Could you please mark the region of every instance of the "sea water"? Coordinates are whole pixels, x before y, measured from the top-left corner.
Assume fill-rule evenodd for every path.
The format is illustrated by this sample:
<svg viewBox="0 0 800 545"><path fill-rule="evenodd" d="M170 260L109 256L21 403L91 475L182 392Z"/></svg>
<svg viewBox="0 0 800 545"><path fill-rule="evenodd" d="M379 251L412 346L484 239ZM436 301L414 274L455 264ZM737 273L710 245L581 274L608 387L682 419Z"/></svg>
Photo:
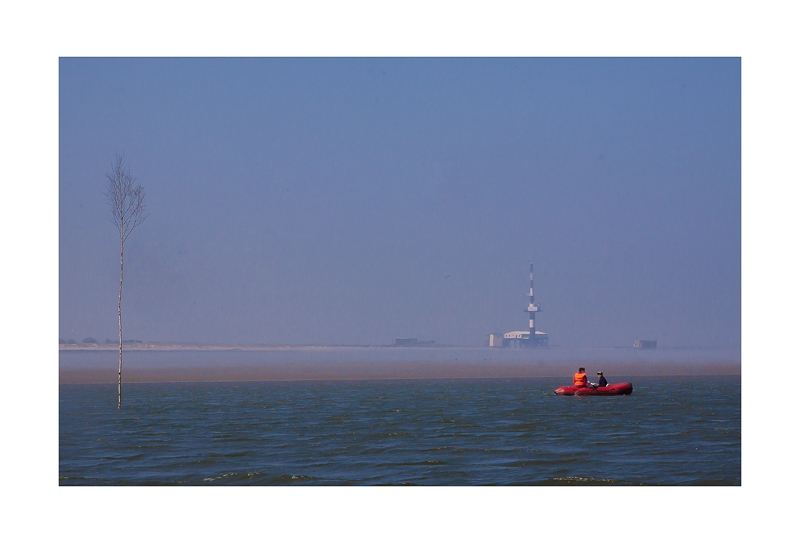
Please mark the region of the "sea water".
<svg viewBox="0 0 800 545"><path fill-rule="evenodd" d="M741 485L741 383L740 376L614 377L612 382L631 381L635 389L629 397L559 397L552 391L566 381L562 378L145 383L125 385L122 409L117 409L116 384L61 384L59 391L59 484L64 485Z"/></svg>

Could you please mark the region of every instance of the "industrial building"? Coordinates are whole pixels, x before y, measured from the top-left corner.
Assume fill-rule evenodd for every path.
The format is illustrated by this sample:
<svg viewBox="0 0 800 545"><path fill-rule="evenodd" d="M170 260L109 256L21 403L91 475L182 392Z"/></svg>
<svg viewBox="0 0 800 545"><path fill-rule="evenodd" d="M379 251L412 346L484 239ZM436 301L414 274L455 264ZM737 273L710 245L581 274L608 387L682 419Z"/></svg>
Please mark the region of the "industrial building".
<svg viewBox="0 0 800 545"><path fill-rule="evenodd" d="M488 335L487 342L488 346L493 347L526 347L547 346L549 338L547 334L541 331L536 330L535 322L537 313L543 311L535 300L534 291L533 263L530 266L530 286L528 294L529 298L529 304L525 310L529 315L529 325L528 330L509 331L503 334L493 333Z"/></svg>

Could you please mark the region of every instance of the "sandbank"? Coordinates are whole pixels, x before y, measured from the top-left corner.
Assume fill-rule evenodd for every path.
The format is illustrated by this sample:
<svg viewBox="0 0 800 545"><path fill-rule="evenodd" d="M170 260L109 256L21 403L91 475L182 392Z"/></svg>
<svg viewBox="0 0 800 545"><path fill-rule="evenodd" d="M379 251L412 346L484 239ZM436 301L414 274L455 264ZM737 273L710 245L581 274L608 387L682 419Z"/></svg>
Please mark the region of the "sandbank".
<svg viewBox="0 0 800 545"><path fill-rule="evenodd" d="M579 366L585 366L590 376L601 369L611 382L637 376L741 375L741 361L739 349L660 349L649 351L620 348L615 349L589 348L574 349L554 347L526 350L459 347L416 348L382 347L227 345L188 345L184 343L143 343L137 348L124 348L123 379L127 383L154 382L403 379L513 378L546 377L563 377L567 381ZM76 348L60 349L59 380L61 384L86 383L112 383L117 381L118 351L113 345Z"/></svg>

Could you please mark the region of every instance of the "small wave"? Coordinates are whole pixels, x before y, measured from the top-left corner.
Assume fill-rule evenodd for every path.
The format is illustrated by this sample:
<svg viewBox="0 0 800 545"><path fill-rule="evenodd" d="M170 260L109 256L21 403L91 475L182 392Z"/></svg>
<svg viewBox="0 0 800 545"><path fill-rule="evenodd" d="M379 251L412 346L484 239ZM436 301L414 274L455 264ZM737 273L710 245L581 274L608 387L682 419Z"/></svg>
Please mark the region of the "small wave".
<svg viewBox="0 0 800 545"><path fill-rule="evenodd" d="M225 453L224 457L236 458L239 457L247 456L251 454L250 451L238 451L236 452Z"/></svg>
<svg viewBox="0 0 800 545"><path fill-rule="evenodd" d="M441 460L424 460L420 461L398 462L389 463L375 464L376 467L384 467L391 466L395 467L408 466L417 466L440 465L447 465L448 462Z"/></svg>
<svg viewBox="0 0 800 545"><path fill-rule="evenodd" d="M613 479L599 478L575 476L569 476L567 477L556 477L547 480L546 484L580 485L598 485L621 484L623 483L621 481Z"/></svg>
<svg viewBox="0 0 800 545"><path fill-rule="evenodd" d="M263 475L258 472L250 471L252 472L228 472L215 476L210 476L202 478L200 482L204 484L258 484ZM194 480L190 478L189 480L184 479L176 481L176 484L191 484Z"/></svg>
<svg viewBox="0 0 800 545"><path fill-rule="evenodd" d="M425 449L421 449L422 452L431 452L448 450L452 450L453 448L454 447L446 446L441 446L439 447L433 447Z"/></svg>
<svg viewBox="0 0 800 545"><path fill-rule="evenodd" d="M506 463L501 465L512 468L518 467L522 467L541 466L547 463L540 460L520 460L516 461Z"/></svg>
<svg viewBox="0 0 800 545"><path fill-rule="evenodd" d="M206 477L202 479L202 482L214 482L220 480L230 480L240 474L236 472L227 472L221 474L217 476Z"/></svg>
<svg viewBox="0 0 800 545"><path fill-rule="evenodd" d="M294 484L299 482L310 481L315 481L319 479L315 476L307 475L300 475L282 474L271 479L267 484Z"/></svg>
<svg viewBox="0 0 800 545"><path fill-rule="evenodd" d="M448 462L444 461L436 460L427 460L425 461L420 463L419 465L447 465Z"/></svg>
<svg viewBox="0 0 800 545"><path fill-rule="evenodd" d="M150 455L143 452L132 455L121 457L120 459L128 462L143 459L147 456L149 456Z"/></svg>

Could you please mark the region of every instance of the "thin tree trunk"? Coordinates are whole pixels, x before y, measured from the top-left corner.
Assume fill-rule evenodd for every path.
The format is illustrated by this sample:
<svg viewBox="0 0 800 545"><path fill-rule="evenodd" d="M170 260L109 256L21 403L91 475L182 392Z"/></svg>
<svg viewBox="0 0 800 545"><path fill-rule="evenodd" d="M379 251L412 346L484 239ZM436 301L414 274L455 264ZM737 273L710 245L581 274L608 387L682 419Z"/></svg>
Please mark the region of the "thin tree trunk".
<svg viewBox="0 0 800 545"><path fill-rule="evenodd" d="M122 368L123 346L122 320L121 313L121 302L123 282L123 265L124 241L121 236L120 267L120 278L118 302L118 312L119 334L119 356L118 379L118 409L121 409L121 374Z"/></svg>
<svg viewBox="0 0 800 545"><path fill-rule="evenodd" d="M122 155L117 154L115 163L112 167L112 172L106 175L109 182L109 189L105 193L111 208L113 224L118 228L120 239L120 270L118 306L119 343L118 388L118 410L121 406L123 350L123 334L121 304L123 285L123 278L124 244L131 231L147 218L144 202L144 188L140 185L136 187L133 186L135 179L130 173L129 169L125 167Z"/></svg>

